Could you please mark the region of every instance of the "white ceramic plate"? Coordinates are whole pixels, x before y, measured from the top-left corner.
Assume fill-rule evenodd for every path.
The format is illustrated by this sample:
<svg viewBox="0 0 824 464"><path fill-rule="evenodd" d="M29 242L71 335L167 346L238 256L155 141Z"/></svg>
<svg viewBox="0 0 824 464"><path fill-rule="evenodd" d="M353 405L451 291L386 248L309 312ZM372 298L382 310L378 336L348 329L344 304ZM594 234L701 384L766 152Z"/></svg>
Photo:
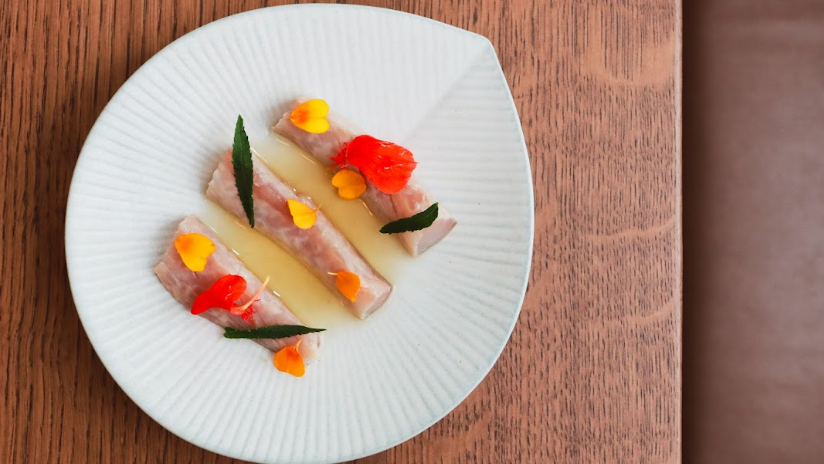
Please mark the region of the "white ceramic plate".
<svg viewBox="0 0 824 464"><path fill-rule="evenodd" d="M67 211L66 244L69 275L78 313L94 348L117 383L152 418L183 439L220 454L258 462L325 463L357 458L387 449L418 434L456 407L481 381L501 353L519 314L529 273L534 222L530 168L517 112L491 43L478 35L414 15L366 7L306 5L256 10L217 21L184 36L153 57L128 80L107 105L85 142L74 174ZM327 336L322 356L300 380L275 371L270 354L252 342L224 340L218 327L190 315L163 288L151 270L169 244L177 221L203 207L203 192L218 153L230 145L236 115L243 114L251 139L263 138L291 99L307 95L321 97L371 134L410 147L420 164L416 175L460 221L453 233L418 260L397 286L390 302L361 326Z"/></svg>

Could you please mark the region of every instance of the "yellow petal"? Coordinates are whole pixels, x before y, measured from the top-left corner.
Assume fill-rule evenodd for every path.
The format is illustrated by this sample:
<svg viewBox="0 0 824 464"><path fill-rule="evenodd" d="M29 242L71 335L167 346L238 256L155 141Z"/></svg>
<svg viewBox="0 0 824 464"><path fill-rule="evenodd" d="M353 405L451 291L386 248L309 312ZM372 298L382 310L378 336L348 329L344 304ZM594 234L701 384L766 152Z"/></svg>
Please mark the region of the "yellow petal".
<svg viewBox="0 0 824 464"><path fill-rule="evenodd" d="M315 134L319 134L324 133L328 131L330 126L328 121L324 118L325 119L310 119L297 126L305 131L311 133Z"/></svg>
<svg viewBox="0 0 824 464"><path fill-rule="evenodd" d="M305 365L302 357L298 350L297 346L286 346L277 352L273 358L273 362L275 366L279 371L288 373L296 377L302 377L305 373Z"/></svg>
<svg viewBox="0 0 824 464"><path fill-rule="evenodd" d="M366 189L366 184L362 175L357 172L347 169L341 169L332 178L332 185L338 188L338 194L342 199L349 200L355 199L362 195Z"/></svg>
<svg viewBox="0 0 824 464"><path fill-rule="evenodd" d="M294 125L307 132L318 134L326 132L329 128L329 124L326 118L329 111L329 106L323 99L312 99L301 104L293 110L290 116L290 120Z"/></svg>
<svg viewBox="0 0 824 464"><path fill-rule="evenodd" d="M336 288L348 299L354 303L356 300L356 296L360 288L360 279L358 275L347 271L339 271L336 275Z"/></svg>
<svg viewBox="0 0 824 464"><path fill-rule="evenodd" d="M215 244L207 237L200 234L182 234L177 237L174 242L175 247L186 267L195 272L202 272L207 262L207 258L215 251Z"/></svg>
<svg viewBox="0 0 824 464"><path fill-rule="evenodd" d="M319 208L313 209L301 202L296 200L288 199L287 201L289 209L293 219L294 224L301 229L309 229L314 225L317 219L317 212Z"/></svg>

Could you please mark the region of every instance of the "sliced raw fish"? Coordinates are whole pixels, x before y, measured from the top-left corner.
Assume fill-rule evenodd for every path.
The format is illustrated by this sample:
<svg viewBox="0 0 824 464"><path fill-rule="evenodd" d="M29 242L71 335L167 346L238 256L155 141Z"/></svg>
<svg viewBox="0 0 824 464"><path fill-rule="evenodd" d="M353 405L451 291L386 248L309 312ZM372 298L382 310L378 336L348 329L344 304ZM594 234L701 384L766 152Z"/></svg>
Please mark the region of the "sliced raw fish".
<svg viewBox="0 0 824 464"><path fill-rule="evenodd" d="M319 134L309 133L295 126L290 120L291 110L273 127L274 131L288 138L302 149L325 165L333 165L332 158L337 155L342 146L363 133L347 121L331 113L326 116L330 126L327 132ZM405 218L421 212L433 204L435 200L417 180L414 175L400 192L392 194L386 194L367 181L367 190L361 197L375 216L386 223ZM448 235L458 222L443 204L438 205L439 212L438 217L430 227L418 231L396 234L408 252L414 256L419 255ZM357 169L350 165L350 169Z"/></svg>
<svg viewBox="0 0 824 464"><path fill-rule="evenodd" d="M184 234L194 233L206 236L215 244L215 251L207 260L206 266L202 272L194 272L186 267L173 243L170 246L160 262L154 269L161 282L175 298L189 310L198 295L209 289L217 280L228 274L239 275L247 281L247 290L238 301L245 303L259 290L263 283L244 266L238 258L222 244L213 231L194 216L188 216L179 224L176 236ZM209 309L199 315L219 326L244 329L274 325L302 325L302 323L273 292L265 289L251 306L253 310L253 321L247 322L241 317L221 308ZM320 333L313 333L282 339L255 339L254 341L268 349L275 352L288 345L295 345L301 337L303 339L298 348L306 363L319 356L322 339Z"/></svg>
<svg viewBox="0 0 824 464"><path fill-rule="evenodd" d="M308 229L300 229L295 225L286 200L297 200L314 209L315 205L309 197L297 194L293 188L267 168L262 161L253 155L253 193L255 217L255 229L272 239L299 259L340 298L343 303L355 316L364 319L380 307L388 298L392 289L392 285L375 270L322 212L318 210L315 225ZM224 155L213 175L205 195L245 222L247 218L237 193L230 149ZM360 287L354 302L342 296L336 288L336 274L340 271L347 271L356 274L360 280Z"/></svg>

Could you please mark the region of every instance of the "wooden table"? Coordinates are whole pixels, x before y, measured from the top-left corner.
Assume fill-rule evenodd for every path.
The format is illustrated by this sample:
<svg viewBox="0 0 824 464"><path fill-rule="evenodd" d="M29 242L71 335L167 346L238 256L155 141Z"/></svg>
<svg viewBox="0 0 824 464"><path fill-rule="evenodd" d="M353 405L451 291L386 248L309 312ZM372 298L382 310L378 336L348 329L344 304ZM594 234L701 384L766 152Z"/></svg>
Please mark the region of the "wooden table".
<svg viewBox="0 0 824 464"><path fill-rule="evenodd" d="M469 398L437 425L398 447L358 462L369 463L491 462L495 463L610 462L647 463L678 462L681 458L681 338L680 1L483 0L373 1L368 3L423 15L486 35L496 47L522 119L535 179L536 229L532 276L520 320L497 365ZM230 462L171 435L132 404L103 368L80 325L69 291L63 248L64 212L73 167L84 139L105 104L126 78L163 46L196 27L233 13L263 6L268 2L234 1L156 1L19 0L0 2L0 192L0 372L3 377L0 407L0 462L65 462Z"/></svg>

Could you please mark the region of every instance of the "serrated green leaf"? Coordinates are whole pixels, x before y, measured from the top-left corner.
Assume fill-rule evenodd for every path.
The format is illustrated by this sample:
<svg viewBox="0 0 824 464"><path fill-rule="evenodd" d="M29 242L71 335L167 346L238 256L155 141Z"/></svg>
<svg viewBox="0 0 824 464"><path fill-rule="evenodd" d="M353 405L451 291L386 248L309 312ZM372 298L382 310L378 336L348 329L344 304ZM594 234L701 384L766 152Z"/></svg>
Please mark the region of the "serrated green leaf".
<svg viewBox="0 0 824 464"><path fill-rule="evenodd" d="M245 330L226 327L224 337L231 339L275 339L284 338L311 333L325 331L326 329L311 328L300 325L273 325Z"/></svg>
<svg viewBox="0 0 824 464"><path fill-rule="evenodd" d="M251 227L254 228L255 224L254 211L254 205L252 193L253 187L253 170L252 155L248 137L245 131L242 117L238 115L235 131L232 154L232 162L234 170L235 181L239 197Z"/></svg>
<svg viewBox="0 0 824 464"><path fill-rule="evenodd" d="M393 234L424 229L432 225L438 216L438 203L436 202L425 210L410 217L393 221L383 226L380 230L381 233L388 234Z"/></svg>

